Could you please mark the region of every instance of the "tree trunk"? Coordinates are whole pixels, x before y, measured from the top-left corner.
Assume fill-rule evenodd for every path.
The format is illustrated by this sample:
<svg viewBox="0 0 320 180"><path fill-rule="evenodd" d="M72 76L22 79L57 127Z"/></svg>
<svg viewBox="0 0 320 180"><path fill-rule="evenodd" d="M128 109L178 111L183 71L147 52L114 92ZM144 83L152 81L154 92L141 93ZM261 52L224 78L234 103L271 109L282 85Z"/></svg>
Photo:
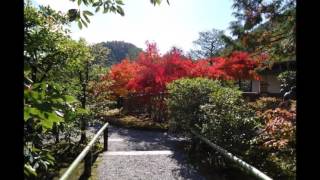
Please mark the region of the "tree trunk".
<svg viewBox="0 0 320 180"><path fill-rule="evenodd" d="M52 131L53 129L53 134L55 138L55 143L59 143L59 126L55 123L54 122L53 127Z"/></svg>
<svg viewBox="0 0 320 180"><path fill-rule="evenodd" d="M85 81L82 76L82 74L83 73L79 72L79 77L80 83L82 87L82 92L80 100L81 102L81 108L85 109L86 107L86 85ZM86 137L86 121L84 116L82 116L80 120L80 125L81 133L80 144L81 144L85 143L87 138Z"/></svg>
<svg viewBox="0 0 320 180"><path fill-rule="evenodd" d="M89 63L87 62L85 66L84 77L82 77L82 73L83 72L79 71L79 78L82 88L82 95L80 99L81 99L81 107L84 109L86 109L87 95L87 85L89 81ZM87 119L86 118L82 116L81 119L80 126L81 130L81 134L80 143L85 143L87 139L86 136L87 123Z"/></svg>
<svg viewBox="0 0 320 180"><path fill-rule="evenodd" d="M37 79L36 80L37 68L35 66L31 66L31 79L33 82L34 83L35 83Z"/></svg>

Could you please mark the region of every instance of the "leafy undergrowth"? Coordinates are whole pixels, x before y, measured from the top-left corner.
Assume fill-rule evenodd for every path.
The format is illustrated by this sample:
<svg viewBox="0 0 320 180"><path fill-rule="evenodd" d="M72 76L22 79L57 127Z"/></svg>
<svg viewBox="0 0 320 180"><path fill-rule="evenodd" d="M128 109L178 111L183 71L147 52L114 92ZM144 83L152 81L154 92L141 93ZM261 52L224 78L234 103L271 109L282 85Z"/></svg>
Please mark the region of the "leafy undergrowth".
<svg viewBox="0 0 320 180"><path fill-rule="evenodd" d="M255 177L245 172L245 170L241 170L241 168L237 167L234 163L229 161L225 158L218 152L214 151L211 147L203 143L195 144L192 145L192 141L188 141L179 145L182 146L178 148L187 154L187 159L189 163L193 165L200 173L203 176L207 179L235 180L235 179L258 180Z"/></svg>
<svg viewBox="0 0 320 180"><path fill-rule="evenodd" d="M102 113L101 115L106 121L113 125L118 126L129 128L139 129L148 130L152 130L167 131L168 129L168 123L166 122L156 122L151 119L145 115L128 114L124 114L121 110L122 109L115 109Z"/></svg>
<svg viewBox="0 0 320 180"><path fill-rule="evenodd" d="M71 164L82 151L85 148L86 144L84 145L73 142L68 142L62 141L56 144L52 144L48 146L52 149L52 153L56 161L56 162L55 166L51 169L50 170L45 177L45 179L50 179L55 180L59 179ZM77 167L71 175L73 179L82 179L86 179L85 177L81 177L84 170L84 161L82 161ZM96 162L95 161L98 156L98 155L102 150L102 145L98 143L97 143L93 146L92 151L93 151L92 158L92 162Z"/></svg>

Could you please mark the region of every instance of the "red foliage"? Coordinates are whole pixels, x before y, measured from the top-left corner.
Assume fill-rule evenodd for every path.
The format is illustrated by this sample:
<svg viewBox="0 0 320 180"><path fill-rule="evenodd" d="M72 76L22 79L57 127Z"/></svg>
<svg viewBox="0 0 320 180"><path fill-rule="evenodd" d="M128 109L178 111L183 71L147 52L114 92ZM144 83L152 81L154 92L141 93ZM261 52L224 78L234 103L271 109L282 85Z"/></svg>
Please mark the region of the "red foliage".
<svg viewBox="0 0 320 180"><path fill-rule="evenodd" d="M295 107L294 107L289 110L285 109L277 108L274 110L271 109L266 111L262 114L262 117L266 122L265 126L263 130L263 133L259 135L258 139L263 142L263 145L265 148L278 150L287 149L290 147L294 147L295 145L296 119L296 111Z"/></svg>
<svg viewBox="0 0 320 180"><path fill-rule="evenodd" d="M115 96L126 96L129 92L128 88L127 86L130 80L137 76L137 73L140 72L143 67L138 64L134 62L130 62L129 60L125 59L120 63L112 66L110 72L104 78L103 76L103 80L112 80L113 82L110 88L113 92Z"/></svg>
<svg viewBox="0 0 320 180"><path fill-rule="evenodd" d="M130 62L129 60L124 60L119 64L112 66L110 73L105 77L115 82L110 89L118 96L126 96L129 92L148 93L156 93L165 91L166 84L170 83L170 82L183 77L206 77L214 79L230 80L247 79L257 79L260 77L253 71L259 64L259 62L250 57L249 53L243 52L233 52L230 57L224 58L223 57L204 59L195 61L182 55L180 51L174 49L162 56L160 55L155 43L149 43L146 51L140 53L136 60Z"/></svg>
<svg viewBox="0 0 320 180"><path fill-rule="evenodd" d="M259 77L257 73L255 73L254 69L258 67L258 65L257 61L253 60L247 52L233 52L229 58L223 62L218 64L217 66L219 66L217 68L224 71L227 75L227 76L237 80L244 79L259 79Z"/></svg>
<svg viewBox="0 0 320 180"><path fill-rule="evenodd" d="M191 60L182 57L179 51L174 50L165 55L161 57L156 51L153 50L155 49L152 45L151 49L149 46L146 53L141 53L138 57L136 61L139 65L143 67L139 72L136 77L132 78L128 84L128 88L131 90L142 93L151 93L162 92L165 90L166 84L172 81L180 78L189 76L189 70L192 68L193 64ZM151 50L152 53L147 51Z"/></svg>

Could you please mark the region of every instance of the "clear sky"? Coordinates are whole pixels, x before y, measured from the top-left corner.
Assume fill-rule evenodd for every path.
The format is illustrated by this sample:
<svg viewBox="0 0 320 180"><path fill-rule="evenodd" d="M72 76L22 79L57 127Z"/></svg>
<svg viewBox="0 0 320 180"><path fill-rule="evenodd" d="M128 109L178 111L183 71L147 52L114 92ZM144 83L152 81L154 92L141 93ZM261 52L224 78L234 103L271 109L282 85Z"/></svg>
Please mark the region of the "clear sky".
<svg viewBox="0 0 320 180"><path fill-rule="evenodd" d="M124 17L117 14L109 13L106 14L98 13L90 18L91 22L88 27L81 30L77 27L76 23L71 23L72 38L77 39L81 37L85 38L89 43L95 43L116 40L121 40L132 43L141 48L145 49L145 42L148 41L156 42L161 53L167 52L172 46L176 46L186 51L193 47L192 41L197 40L199 31L206 31L213 28L223 30L228 34L229 23L234 20L232 13L233 11L231 7L233 0L170 0L170 6L163 0L160 6L153 6L149 0L124 0L125 4L123 8L125 13ZM77 8L76 4L67 0L33 0L34 4L50 5L53 9L65 12L71 8ZM82 9L86 8L81 6Z"/></svg>

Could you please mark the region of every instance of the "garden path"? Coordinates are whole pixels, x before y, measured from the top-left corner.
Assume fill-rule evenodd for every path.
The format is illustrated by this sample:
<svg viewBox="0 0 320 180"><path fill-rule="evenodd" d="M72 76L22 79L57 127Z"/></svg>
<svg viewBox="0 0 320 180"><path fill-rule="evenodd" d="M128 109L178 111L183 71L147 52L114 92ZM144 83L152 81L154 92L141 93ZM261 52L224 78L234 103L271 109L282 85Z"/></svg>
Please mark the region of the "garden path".
<svg viewBox="0 0 320 180"><path fill-rule="evenodd" d="M197 170L190 165L187 161L186 156L181 149L181 145L184 140L166 132L161 132L137 130L122 128L111 126L109 129L108 151L103 153L100 157L99 164L97 168L98 179L103 180L136 180L140 179L147 180L163 180L192 179L201 180L205 178L199 174Z"/></svg>

